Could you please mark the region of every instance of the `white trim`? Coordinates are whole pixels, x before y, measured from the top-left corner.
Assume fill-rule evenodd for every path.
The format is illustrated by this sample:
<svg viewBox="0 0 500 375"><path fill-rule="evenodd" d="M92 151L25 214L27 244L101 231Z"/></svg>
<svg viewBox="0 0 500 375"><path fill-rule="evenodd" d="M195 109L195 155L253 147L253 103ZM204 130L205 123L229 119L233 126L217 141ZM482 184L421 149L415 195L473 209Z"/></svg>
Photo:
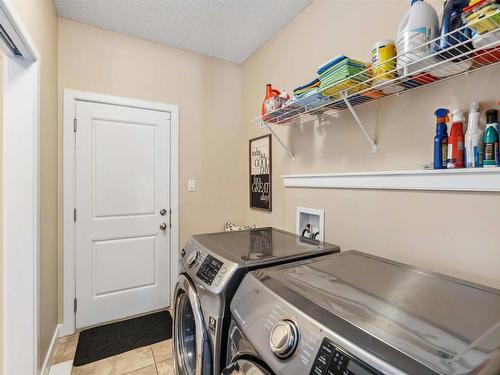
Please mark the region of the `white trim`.
<svg viewBox="0 0 500 375"><path fill-rule="evenodd" d="M318 174L302 175L286 175L282 176L285 188L324 188L359 189L417 190L463 191L500 192L500 168L493 168L462 169L444 170L421 170L387 171L349 173Z"/></svg>
<svg viewBox="0 0 500 375"><path fill-rule="evenodd" d="M38 277L39 235L38 231L39 209L39 121L40 75L38 59L39 54L21 18L17 13L13 4L5 0L0 0L0 22L21 53L22 57L13 54L6 44L1 41L0 48L6 55L3 73L4 91L3 136L3 206L3 267L2 271L3 283L3 319L2 323L3 337L3 367L0 372L6 374L13 373L36 374L38 361L38 308L39 304Z"/></svg>
<svg viewBox="0 0 500 375"><path fill-rule="evenodd" d="M74 160L75 160L73 123L77 101L86 101L125 106L168 112L171 114L170 122L171 126L171 153L170 157L171 167L170 185L171 227L170 239L171 243L171 277L172 283L170 287L173 296L178 269L177 258L179 242L179 211L178 190L179 182L178 178L179 172L179 105L174 105L105 95L65 89L64 93L63 114L63 251L63 324L60 335L67 335L75 332L75 316L73 310L73 302L76 290L75 281L75 241L73 215L73 209L75 205L75 190L74 183L75 179Z"/></svg>
<svg viewBox="0 0 500 375"><path fill-rule="evenodd" d="M55 348L55 343L58 337L60 337L60 330L62 326L62 324L58 324L55 329L46 355L41 369L41 375L45 375L49 374L50 366L49 362L53 354L53 352Z"/></svg>
<svg viewBox="0 0 500 375"><path fill-rule="evenodd" d="M179 237L180 231L179 210L179 107L175 105L175 110L171 110L171 129L170 140L171 144L170 167L170 198L171 218L170 216L171 234L170 238L171 244L171 257L170 261L171 281L170 287L172 299L173 301L175 289L177 281L178 271ZM174 306L172 301L170 307Z"/></svg>
<svg viewBox="0 0 500 375"><path fill-rule="evenodd" d="M39 117L38 101L39 97L38 81L39 73L39 63L9 57L6 62L6 74L4 116L3 158L4 164L3 181L4 185L3 200L4 217L3 230L4 236L3 243L4 259L3 263L4 291L3 295L4 323L4 373L9 374L13 373L34 374L37 370L38 328L38 269L39 239L38 227L39 213L39 141L38 131Z"/></svg>

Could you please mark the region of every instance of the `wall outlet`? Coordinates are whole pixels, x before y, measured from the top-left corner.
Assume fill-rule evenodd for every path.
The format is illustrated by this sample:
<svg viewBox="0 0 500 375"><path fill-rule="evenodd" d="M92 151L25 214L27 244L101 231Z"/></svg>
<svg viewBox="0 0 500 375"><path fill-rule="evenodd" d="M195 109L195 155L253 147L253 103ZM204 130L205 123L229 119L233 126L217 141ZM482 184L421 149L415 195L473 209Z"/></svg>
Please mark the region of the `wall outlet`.
<svg viewBox="0 0 500 375"><path fill-rule="evenodd" d="M188 182L188 190L189 192L193 192L196 191L196 180L194 179L189 179Z"/></svg>

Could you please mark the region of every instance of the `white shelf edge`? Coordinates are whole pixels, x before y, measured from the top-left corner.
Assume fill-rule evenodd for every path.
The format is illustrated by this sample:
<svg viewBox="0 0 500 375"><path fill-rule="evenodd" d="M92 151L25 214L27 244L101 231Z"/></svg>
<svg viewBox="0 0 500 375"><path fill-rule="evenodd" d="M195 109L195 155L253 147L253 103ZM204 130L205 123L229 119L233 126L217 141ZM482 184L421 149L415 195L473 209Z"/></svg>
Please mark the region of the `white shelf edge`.
<svg viewBox="0 0 500 375"><path fill-rule="evenodd" d="M286 175L282 176L285 188L323 188L346 189L405 190L469 191L484 192L500 192L500 168L472 168L470 169L435 170L407 170L341 173Z"/></svg>

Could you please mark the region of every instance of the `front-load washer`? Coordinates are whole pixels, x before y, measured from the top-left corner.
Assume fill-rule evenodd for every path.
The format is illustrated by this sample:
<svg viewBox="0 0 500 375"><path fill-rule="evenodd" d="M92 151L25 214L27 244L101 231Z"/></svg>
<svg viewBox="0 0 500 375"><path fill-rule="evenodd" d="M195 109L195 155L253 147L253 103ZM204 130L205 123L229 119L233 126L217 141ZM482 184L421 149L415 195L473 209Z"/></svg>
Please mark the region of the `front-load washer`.
<svg viewBox="0 0 500 375"><path fill-rule="evenodd" d="M230 318L229 303L241 281L247 271L334 253L340 250L337 246L305 238L278 229L266 227L242 231L195 235L189 239L184 249L180 251L179 262L180 273L174 295L173 359L176 373L180 375L219 375L225 360L226 343Z"/></svg>
<svg viewBox="0 0 500 375"><path fill-rule="evenodd" d="M231 302L232 321L229 333L227 365L222 374L306 375L500 375L500 290L426 271L356 251L348 251L341 253L276 267L251 272L246 275Z"/></svg>

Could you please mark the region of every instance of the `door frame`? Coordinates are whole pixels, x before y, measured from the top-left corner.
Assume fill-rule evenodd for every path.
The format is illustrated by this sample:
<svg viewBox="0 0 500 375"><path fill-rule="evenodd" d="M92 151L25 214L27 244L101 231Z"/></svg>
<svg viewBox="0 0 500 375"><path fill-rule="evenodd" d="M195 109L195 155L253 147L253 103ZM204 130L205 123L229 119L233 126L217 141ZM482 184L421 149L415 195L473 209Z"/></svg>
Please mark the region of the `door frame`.
<svg viewBox="0 0 500 375"><path fill-rule="evenodd" d="M74 209L75 205L75 156L74 123L77 102L82 101L130 107L167 112L171 113L170 126L170 194L171 223L170 232L170 289L173 296L178 270L177 256L179 247L179 106L170 104L100 94L88 92L64 89L63 114L63 324L61 330L61 335L67 335L75 332L75 322L74 301L76 294L76 261Z"/></svg>
<svg viewBox="0 0 500 375"><path fill-rule="evenodd" d="M39 306L39 181L40 67L40 55L22 19L11 2L6 0L0 0L0 22L22 55L15 54L5 42L0 39L0 48L5 54L3 70L3 98L2 161L3 165L2 180L1 245L0 252L1 276L0 307L2 311L1 325L2 335L2 362L0 373L9 373L36 374L38 370Z"/></svg>

